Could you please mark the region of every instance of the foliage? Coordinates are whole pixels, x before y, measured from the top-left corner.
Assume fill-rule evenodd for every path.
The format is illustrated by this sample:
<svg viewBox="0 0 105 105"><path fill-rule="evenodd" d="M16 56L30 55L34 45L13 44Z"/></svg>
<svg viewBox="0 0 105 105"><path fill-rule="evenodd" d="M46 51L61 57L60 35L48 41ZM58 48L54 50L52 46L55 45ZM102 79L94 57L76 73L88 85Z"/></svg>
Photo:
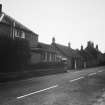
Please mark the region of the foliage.
<svg viewBox="0 0 105 105"><path fill-rule="evenodd" d="M88 44L85 50L86 51L91 55L93 55L91 56L95 59L97 59L98 55L98 51L97 51L95 47L94 49L94 43L90 41L88 41Z"/></svg>
<svg viewBox="0 0 105 105"><path fill-rule="evenodd" d="M24 66L26 66L28 62L30 56L30 52L29 45L27 41L23 39L12 39L8 37L2 37L1 35L0 40L0 72L5 72L18 71L24 68Z"/></svg>

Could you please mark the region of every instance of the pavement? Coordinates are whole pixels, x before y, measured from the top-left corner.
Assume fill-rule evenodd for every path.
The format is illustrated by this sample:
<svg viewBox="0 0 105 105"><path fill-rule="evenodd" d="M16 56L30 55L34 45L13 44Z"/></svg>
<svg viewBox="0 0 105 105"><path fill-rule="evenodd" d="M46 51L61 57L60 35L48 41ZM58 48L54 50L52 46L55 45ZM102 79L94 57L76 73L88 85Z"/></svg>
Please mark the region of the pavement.
<svg viewBox="0 0 105 105"><path fill-rule="evenodd" d="M66 73L59 74L47 76L31 78L29 79L17 81L15 81L4 83L0 83L0 105L105 105L103 103L105 99L105 67L96 67L98 68L83 69L85 70L77 71L73 71Z"/></svg>

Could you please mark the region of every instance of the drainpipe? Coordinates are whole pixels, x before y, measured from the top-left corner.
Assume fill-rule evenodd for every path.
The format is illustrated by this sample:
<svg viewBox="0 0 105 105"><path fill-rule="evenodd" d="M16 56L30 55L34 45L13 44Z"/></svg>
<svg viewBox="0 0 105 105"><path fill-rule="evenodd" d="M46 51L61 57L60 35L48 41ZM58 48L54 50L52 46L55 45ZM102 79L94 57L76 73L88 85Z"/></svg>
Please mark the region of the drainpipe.
<svg viewBox="0 0 105 105"><path fill-rule="evenodd" d="M15 22L13 22L13 40L15 37Z"/></svg>

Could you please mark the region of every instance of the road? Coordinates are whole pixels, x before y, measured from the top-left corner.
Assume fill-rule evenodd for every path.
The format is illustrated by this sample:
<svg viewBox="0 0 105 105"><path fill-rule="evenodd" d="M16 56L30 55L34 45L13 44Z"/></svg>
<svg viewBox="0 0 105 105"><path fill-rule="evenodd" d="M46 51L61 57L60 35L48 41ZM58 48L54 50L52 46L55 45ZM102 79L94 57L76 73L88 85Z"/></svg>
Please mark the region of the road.
<svg viewBox="0 0 105 105"><path fill-rule="evenodd" d="M97 67L99 68L84 69L80 71L71 71L71 72L54 75L40 77L23 80L5 83L0 83L0 105L100 105L96 103L98 101L105 90L105 82L104 84L105 78L105 67Z"/></svg>

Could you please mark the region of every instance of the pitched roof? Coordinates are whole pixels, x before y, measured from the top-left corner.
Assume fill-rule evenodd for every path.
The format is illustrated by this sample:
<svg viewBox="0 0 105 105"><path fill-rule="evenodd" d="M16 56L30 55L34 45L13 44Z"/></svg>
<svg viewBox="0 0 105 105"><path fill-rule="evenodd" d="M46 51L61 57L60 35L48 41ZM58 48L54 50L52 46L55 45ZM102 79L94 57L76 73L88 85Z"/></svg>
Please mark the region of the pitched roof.
<svg viewBox="0 0 105 105"><path fill-rule="evenodd" d="M47 52L45 51L49 52L56 53L56 52L51 45L40 42L38 42L37 47L32 47L31 50L33 51L40 52L44 52L42 51Z"/></svg>
<svg viewBox="0 0 105 105"><path fill-rule="evenodd" d="M37 48L39 48L43 50L43 51L54 52L55 52L55 51L51 45L40 42L38 42L38 44Z"/></svg>
<svg viewBox="0 0 105 105"><path fill-rule="evenodd" d="M3 12L2 12L2 14L0 14L0 19L2 17L1 21L0 21L1 23L4 23L15 27L23 30L25 30L34 34L33 34L38 35L28 28L22 24L21 23L14 19L12 17ZM2 16L3 16L3 17Z"/></svg>
<svg viewBox="0 0 105 105"><path fill-rule="evenodd" d="M67 47L69 46L60 45L62 44L53 43L53 47L54 45L64 56L69 57L81 57L76 51L71 48Z"/></svg>

